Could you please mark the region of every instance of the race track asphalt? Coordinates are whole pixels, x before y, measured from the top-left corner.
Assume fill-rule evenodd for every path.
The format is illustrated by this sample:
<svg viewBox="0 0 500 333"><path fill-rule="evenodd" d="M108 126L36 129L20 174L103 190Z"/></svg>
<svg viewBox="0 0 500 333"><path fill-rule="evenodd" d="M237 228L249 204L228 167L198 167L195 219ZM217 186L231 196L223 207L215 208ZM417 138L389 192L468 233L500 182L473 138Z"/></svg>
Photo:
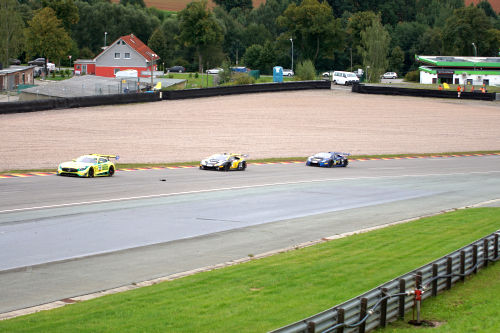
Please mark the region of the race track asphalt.
<svg viewBox="0 0 500 333"><path fill-rule="evenodd" d="M233 260L330 236L479 203L500 198L500 156L431 158L366 161L352 161L349 167L332 169L305 167L303 163L260 165L252 165L244 172L226 172L202 171L195 168L118 172L111 178L82 179L56 176L0 179L0 281L1 313L142 281Z"/></svg>

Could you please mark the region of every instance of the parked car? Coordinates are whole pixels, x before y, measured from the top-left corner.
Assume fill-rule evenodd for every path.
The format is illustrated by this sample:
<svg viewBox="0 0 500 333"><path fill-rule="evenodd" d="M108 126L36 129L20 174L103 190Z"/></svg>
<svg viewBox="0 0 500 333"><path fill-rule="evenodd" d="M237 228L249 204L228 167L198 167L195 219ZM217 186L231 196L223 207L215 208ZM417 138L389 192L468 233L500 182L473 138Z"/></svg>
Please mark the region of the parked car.
<svg viewBox="0 0 500 333"><path fill-rule="evenodd" d="M208 69L206 72L206 74L220 74L218 73L223 72L223 69L221 68L214 68L212 69Z"/></svg>
<svg viewBox="0 0 500 333"><path fill-rule="evenodd" d="M169 72L175 72L182 73L186 71L185 67L181 66L174 66L168 69Z"/></svg>
<svg viewBox="0 0 500 333"><path fill-rule="evenodd" d="M45 58L38 58L34 60L28 62L28 65L37 66L44 66L45 64Z"/></svg>
<svg viewBox="0 0 500 333"><path fill-rule="evenodd" d="M293 70L289 69L283 69L283 76L287 76L289 77L294 76L294 74Z"/></svg>
<svg viewBox="0 0 500 333"><path fill-rule="evenodd" d="M393 72L387 72L382 75L383 80L384 79L396 79L398 77L397 73Z"/></svg>
<svg viewBox="0 0 500 333"><path fill-rule="evenodd" d="M10 64L15 65L20 65L21 63L22 62L18 59L16 59L10 58L9 61Z"/></svg>
<svg viewBox="0 0 500 333"><path fill-rule="evenodd" d="M321 75L326 78L330 78L331 76L331 81L336 84L349 85L353 84L354 83L359 83L359 79L357 75L355 73L349 72L339 71L335 71L333 72L325 72Z"/></svg>

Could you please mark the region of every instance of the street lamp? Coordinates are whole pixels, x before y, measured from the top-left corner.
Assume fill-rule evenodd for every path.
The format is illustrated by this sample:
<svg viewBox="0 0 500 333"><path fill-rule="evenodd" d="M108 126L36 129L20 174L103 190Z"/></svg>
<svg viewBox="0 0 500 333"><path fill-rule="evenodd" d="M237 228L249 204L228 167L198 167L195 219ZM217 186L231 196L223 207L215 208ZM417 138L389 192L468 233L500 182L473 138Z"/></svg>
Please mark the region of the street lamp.
<svg viewBox="0 0 500 333"><path fill-rule="evenodd" d="M350 70L352 73L352 66L353 68L352 63L352 47L348 48L350 49L350 64L351 62Z"/></svg>
<svg viewBox="0 0 500 333"><path fill-rule="evenodd" d="M294 68L293 63L293 40L294 39L290 38L291 44L291 67L292 73Z"/></svg>
<svg viewBox="0 0 500 333"><path fill-rule="evenodd" d="M474 48L474 52L476 58L477 56L477 49L475 44L473 41L472 45Z"/></svg>
<svg viewBox="0 0 500 333"><path fill-rule="evenodd" d="M106 32L104 32L104 46L106 46L106 38L108 33Z"/></svg>

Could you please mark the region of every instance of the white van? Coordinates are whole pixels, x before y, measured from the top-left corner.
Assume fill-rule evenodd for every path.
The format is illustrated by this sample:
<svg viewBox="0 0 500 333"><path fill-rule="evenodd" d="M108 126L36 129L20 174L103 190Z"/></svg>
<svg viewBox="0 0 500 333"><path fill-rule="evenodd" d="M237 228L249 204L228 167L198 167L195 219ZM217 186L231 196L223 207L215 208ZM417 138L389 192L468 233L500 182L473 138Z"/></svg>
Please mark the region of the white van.
<svg viewBox="0 0 500 333"><path fill-rule="evenodd" d="M332 72L334 73L330 72L323 73L324 78L325 77L330 77L331 75L331 81L336 84L349 85L353 84L354 83L359 83L359 79L357 75L351 72L337 71Z"/></svg>

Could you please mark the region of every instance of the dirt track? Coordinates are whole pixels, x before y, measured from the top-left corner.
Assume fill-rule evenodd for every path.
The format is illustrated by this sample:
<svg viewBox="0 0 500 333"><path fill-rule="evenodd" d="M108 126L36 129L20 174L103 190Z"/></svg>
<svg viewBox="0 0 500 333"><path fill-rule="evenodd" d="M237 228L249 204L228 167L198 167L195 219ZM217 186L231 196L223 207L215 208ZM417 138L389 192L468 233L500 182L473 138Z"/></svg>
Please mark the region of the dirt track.
<svg viewBox="0 0 500 333"><path fill-rule="evenodd" d="M305 156L315 152L336 150L360 154L437 152L488 150L500 150L500 104L496 102L475 102L405 97L395 97L355 94L343 89L335 90L317 90L218 97L142 104L47 111L24 114L0 115L0 170L36 168L55 168L58 163L88 153L120 154L122 163L149 162L174 162L199 160L215 152L246 152L252 158Z"/></svg>

